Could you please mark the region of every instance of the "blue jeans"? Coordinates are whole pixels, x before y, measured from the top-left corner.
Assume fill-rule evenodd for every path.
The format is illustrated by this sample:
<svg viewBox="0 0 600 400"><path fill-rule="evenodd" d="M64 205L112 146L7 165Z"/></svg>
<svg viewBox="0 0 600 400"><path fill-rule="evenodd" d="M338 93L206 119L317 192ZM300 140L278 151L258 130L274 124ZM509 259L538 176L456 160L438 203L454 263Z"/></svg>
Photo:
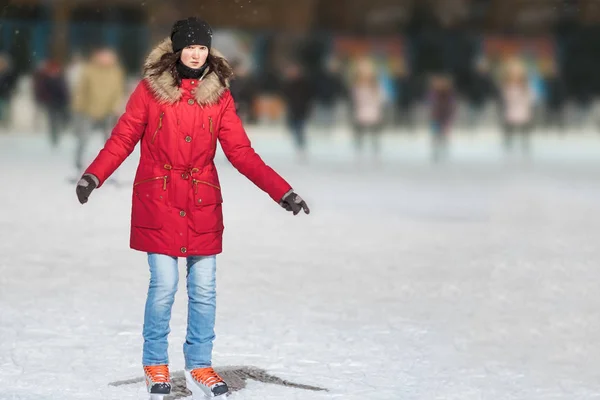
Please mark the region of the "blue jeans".
<svg viewBox="0 0 600 400"><path fill-rule="evenodd" d="M202 368L211 366L212 350L215 337L214 331L216 303L216 256L191 256L186 258L187 266L188 318L186 341L183 346L186 369ZM145 310L143 333L144 340L143 353L143 366L168 364L168 342L167 338L170 330L171 311L178 285L179 276L178 271L178 258L154 253L148 253L148 261L150 269L150 281Z"/></svg>

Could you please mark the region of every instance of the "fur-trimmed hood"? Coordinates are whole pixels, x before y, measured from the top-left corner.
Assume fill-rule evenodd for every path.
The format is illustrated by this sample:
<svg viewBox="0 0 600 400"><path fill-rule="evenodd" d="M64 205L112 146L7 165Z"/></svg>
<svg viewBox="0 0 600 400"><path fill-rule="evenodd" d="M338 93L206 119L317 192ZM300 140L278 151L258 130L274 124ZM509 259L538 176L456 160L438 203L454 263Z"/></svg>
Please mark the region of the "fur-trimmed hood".
<svg viewBox="0 0 600 400"><path fill-rule="evenodd" d="M173 104L180 100L182 94L174 78L169 71L165 71L159 76L150 76L152 72L149 70L149 66L158 61L163 55L172 51L172 43L170 38L166 38L153 49L148 56L144 64L144 78L147 82L152 93L160 103ZM221 96L229 86L229 80L226 80L226 86L223 86L215 72L207 69L204 75L200 79L202 82L194 92L197 103L204 106L217 104ZM210 54L223 60L224 63L228 63L220 52L211 47Z"/></svg>

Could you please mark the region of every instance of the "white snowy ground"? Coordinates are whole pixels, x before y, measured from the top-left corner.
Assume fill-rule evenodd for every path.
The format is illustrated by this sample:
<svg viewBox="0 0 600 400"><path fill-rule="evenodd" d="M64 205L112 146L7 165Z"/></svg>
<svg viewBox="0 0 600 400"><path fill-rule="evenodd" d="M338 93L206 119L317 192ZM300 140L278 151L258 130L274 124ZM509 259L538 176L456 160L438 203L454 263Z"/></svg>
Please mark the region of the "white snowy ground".
<svg viewBox="0 0 600 400"><path fill-rule="evenodd" d="M553 134L536 137L533 163L503 159L495 136L489 133L456 137L452 163L436 168L427 163L426 136L386 138L384 163L354 165L349 140L336 134L313 145L313 163L300 167L293 163L288 140L265 129L252 132L254 145L265 160L286 177L311 206L311 216L290 216L219 157L220 174L225 198L225 253L218 258L218 313L214 365L253 365L287 380L329 388L329 392L311 392L249 381L247 388L229 397L233 400L252 399L384 399L535 400L600 398L600 246L600 135L589 133L562 140ZM86 206L77 204L73 185L66 182L74 142L68 137L56 153L48 151L44 135L0 135L0 400L144 399L141 384L111 388L108 383L141 376L141 328L148 277L145 255L128 249L130 186L137 153L117 172L125 187L108 186L94 193ZM173 313L170 355L173 370L183 369L181 348L186 330L185 285L181 286Z"/></svg>

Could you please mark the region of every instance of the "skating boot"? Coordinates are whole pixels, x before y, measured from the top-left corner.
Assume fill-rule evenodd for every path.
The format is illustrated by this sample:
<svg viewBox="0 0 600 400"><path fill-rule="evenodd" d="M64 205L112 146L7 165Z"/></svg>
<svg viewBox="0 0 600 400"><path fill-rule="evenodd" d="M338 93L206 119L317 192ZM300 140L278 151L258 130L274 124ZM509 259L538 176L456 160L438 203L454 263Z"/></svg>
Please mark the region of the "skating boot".
<svg viewBox="0 0 600 400"><path fill-rule="evenodd" d="M150 400L163 400L163 396L171 394L171 382L169 372L168 365L159 365L155 366L144 366L146 387L148 392L150 395Z"/></svg>
<svg viewBox="0 0 600 400"><path fill-rule="evenodd" d="M216 372L210 367L206 368L198 368L191 370L185 370L186 383L187 387L193 394L193 400L202 400L207 397L211 398L212 397L222 396L224 398L228 392L228 386Z"/></svg>

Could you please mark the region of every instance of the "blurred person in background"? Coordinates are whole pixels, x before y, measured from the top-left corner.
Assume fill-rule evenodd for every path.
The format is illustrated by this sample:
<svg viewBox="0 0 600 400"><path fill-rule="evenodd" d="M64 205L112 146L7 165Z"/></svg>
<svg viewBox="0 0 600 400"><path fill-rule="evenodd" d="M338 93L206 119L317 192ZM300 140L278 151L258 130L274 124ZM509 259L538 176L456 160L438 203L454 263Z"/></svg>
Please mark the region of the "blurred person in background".
<svg viewBox="0 0 600 400"><path fill-rule="evenodd" d="M212 367L212 358L216 305L216 255L222 253L223 218L221 189L214 161L218 141L231 164L282 207L296 215L302 211L309 213L308 206L283 178L267 165L253 149L237 114L235 104L229 89L229 81L233 74L231 67L218 51L212 48L212 31L208 23L196 17L175 22L171 35L154 48L146 59L143 79L134 90L121 117L104 147L84 173L77 185L76 193L81 204L86 203L92 191L100 187L131 153L140 140L141 155L133 186L130 248L147 253L150 272L150 283L146 301L143 331L144 342L142 360L147 390L151 395L168 395L171 390L168 351L168 340L171 311L178 285L178 259L183 256L187 260L188 318L186 341L183 346L186 384L195 400L224 395L229 391L227 385Z"/></svg>
<svg viewBox="0 0 600 400"><path fill-rule="evenodd" d="M254 106L258 91L257 83L246 63L240 60L235 60L232 65L234 76L230 84L230 91L235 101L238 114L244 123L255 123L257 119L255 113Z"/></svg>
<svg viewBox="0 0 600 400"><path fill-rule="evenodd" d="M102 47L94 51L90 59L83 68L80 73L73 96L74 127L77 140L75 156L75 168L79 171L82 170L86 147L93 129L100 129L107 140L117 115L122 111L125 83L124 72L118 60L116 53L110 48Z"/></svg>
<svg viewBox="0 0 600 400"><path fill-rule="evenodd" d="M342 101L346 100L348 96L348 92L340 66L339 60L331 56L326 62L324 67L317 73L316 82L316 121L319 127L326 128L323 132L331 133L331 127L335 120L336 106Z"/></svg>
<svg viewBox="0 0 600 400"><path fill-rule="evenodd" d="M44 104L43 94L43 90L41 90L41 80L40 78L41 72L44 68L47 60L41 60L35 67L32 76L31 86L32 85L33 98L35 106L33 110L33 114L32 117L34 121L34 125L33 126L36 131L40 129L46 113L46 108Z"/></svg>
<svg viewBox="0 0 600 400"><path fill-rule="evenodd" d="M47 113L50 142L53 148L58 145L61 132L66 127L69 102L69 94L64 71L60 63L52 59L43 62L40 67L35 73L34 78L35 97L39 106Z"/></svg>
<svg viewBox="0 0 600 400"><path fill-rule="evenodd" d="M83 70L86 64L85 59L81 53L77 52L72 55L70 60L67 64L65 71L66 78L70 92L74 92L76 88L80 78Z"/></svg>
<svg viewBox="0 0 600 400"><path fill-rule="evenodd" d="M259 94L256 100L256 110L257 116L260 122L272 124L280 120L285 107L284 100L280 99L283 88L283 79L281 75L280 60L275 53L268 56L261 68L257 71L257 78Z"/></svg>
<svg viewBox="0 0 600 400"><path fill-rule="evenodd" d="M351 117L353 125L355 145L358 157L362 155L365 136L370 136L374 155L378 159L380 151L380 134L382 129L384 108L385 104L385 95L378 78L377 70L374 64L370 59L365 58L358 61L352 74L352 78L350 86L352 107Z"/></svg>
<svg viewBox="0 0 600 400"><path fill-rule="evenodd" d="M415 83L411 77L405 61L401 60L392 66L392 77L394 84L396 93L395 106L395 121L397 126L409 129L414 129L413 108L415 97Z"/></svg>
<svg viewBox="0 0 600 400"><path fill-rule="evenodd" d="M9 119L9 111L10 103L16 84L17 76L11 65L11 61L8 55L4 54L0 54L0 123L4 128L8 127Z"/></svg>
<svg viewBox="0 0 600 400"><path fill-rule="evenodd" d="M531 132L539 124L543 121L544 113L543 115L546 99L546 89L544 80L539 67L537 58L530 54L525 54L523 61L525 66L527 79L533 95L532 116L530 126Z"/></svg>
<svg viewBox="0 0 600 400"><path fill-rule="evenodd" d="M307 159L306 146L306 125L311 109L312 104L315 94L313 83L308 77L300 64L296 62L291 62L285 66L283 71L284 79L282 87L282 95L286 104L287 109L286 118L288 127L293 137L297 155L297 160L304 163Z"/></svg>
<svg viewBox="0 0 600 400"><path fill-rule="evenodd" d="M542 66L542 72L544 79L545 90L546 94L545 109L545 124L546 128L556 127L559 131L564 132L565 128L564 114L564 110L566 98L566 90L564 82L558 71L558 68L554 60L545 60Z"/></svg>
<svg viewBox="0 0 600 400"><path fill-rule="evenodd" d="M433 74L430 80L430 87L428 97L430 112L430 120L432 139L432 161L436 163L448 157L448 144L450 132L456 111L456 98L452 78L447 74Z"/></svg>
<svg viewBox="0 0 600 400"><path fill-rule="evenodd" d="M496 85L491 74L489 62L486 57L481 57L475 62L473 71L469 78L469 82L467 88L468 116L467 121L469 128L475 129L479 126L479 122L489 101L495 99L497 95Z"/></svg>
<svg viewBox="0 0 600 400"><path fill-rule="evenodd" d="M86 64L84 56L78 52L74 52L71 57L65 68L65 78L67 83L68 91L71 97L70 101L72 102L72 95L76 92L78 83L81 77L82 72ZM73 105L74 104L70 103L69 116L69 123L73 124Z"/></svg>
<svg viewBox="0 0 600 400"><path fill-rule="evenodd" d="M518 135L520 138L523 152L527 154L530 150L530 136L534 116L535 96L530 86L526 67L519 59L512 59L507 61L503 71L501 90L503 111L504 144L506 152L511 152L513 148L514 136Z"/></svg>

